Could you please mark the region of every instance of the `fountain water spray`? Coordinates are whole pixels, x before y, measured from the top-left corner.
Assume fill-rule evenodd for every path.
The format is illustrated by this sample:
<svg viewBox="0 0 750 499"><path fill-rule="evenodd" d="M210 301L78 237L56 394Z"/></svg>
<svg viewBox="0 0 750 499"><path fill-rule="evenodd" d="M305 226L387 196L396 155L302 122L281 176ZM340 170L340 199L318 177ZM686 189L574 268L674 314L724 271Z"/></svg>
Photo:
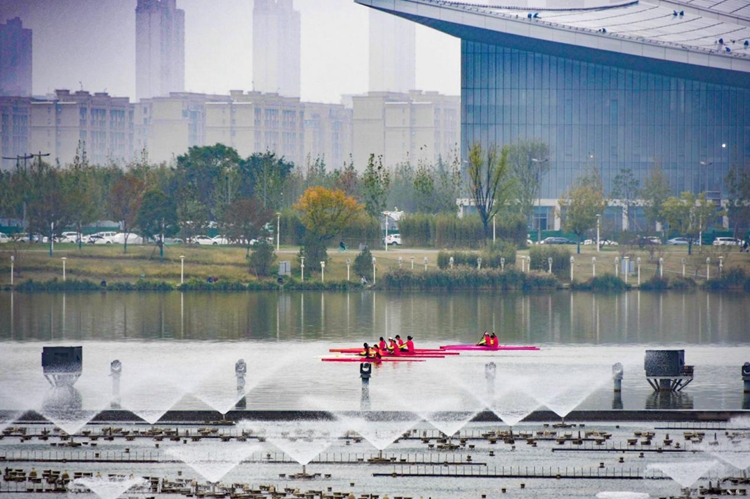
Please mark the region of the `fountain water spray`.
<svg viewBox="0 0 750 499"><path fill-rule="evenodd" d="M129 490L147 485L147 481L140 477L131 477L129 478L104 477L86 478L80 478L73 481L68 485L69 491L76 492L78 488L84 487L92 492L101 499L116 499Z"/></svg>
<svg viewBox="0 0 750 499"><path fill-rule="evenodd" d="M679 462L661 463L652 463L647 466L647 471L652 471L657 470L668 476L681 485L682 488L689 488L703 476L707 472L717 464L717 461L714 460L710 461Z"/></svg>
<svg viewBox="0 0 750 499"><path fill-rule="evenodd" d="M183 462L193 469L209 482L217 483L243 460L262 448L258 445L246 442L199 442L186 445L176 445L166 449L165 453L173 458Z"/></svg>

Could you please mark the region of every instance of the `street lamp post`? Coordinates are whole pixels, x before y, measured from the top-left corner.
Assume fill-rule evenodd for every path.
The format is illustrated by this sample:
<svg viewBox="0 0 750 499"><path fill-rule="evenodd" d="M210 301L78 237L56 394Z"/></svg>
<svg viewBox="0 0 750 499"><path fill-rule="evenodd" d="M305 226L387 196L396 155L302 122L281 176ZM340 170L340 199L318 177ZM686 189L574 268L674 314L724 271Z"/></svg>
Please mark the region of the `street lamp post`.
<svg viewBox="0 0 750 499"><path fill-rule="evenodd" d="M619 257L615 257L614 261L615 269L615 277L619 277L619 265L620 261Z"/></svg>
<svg viewBox="0 0 750 499"><path fill-rule="evenodd" d="M597 252L601 251L600 250L600 226L601 214L597 214L596 216L597 222Z"/></svg>
<svg viewBox="0 0 750 499"><path fill-rule="evenodd" d="M593 277L596 277L596 257L592 257L592 271Z"/></svg>
<svg viewBox="0 0 750 499"><path fill-rule="evenodd" d="M553 258L551 257L549 257L548 260L548 273L552 273Z"/></svg>
<svg viewBox="0 0 750 499"><path fill-rule="evenodd" d="M351 280L350 279L350 269L351 259L349 258L346 259L347 271L347 281Z"/></svg>
<svg viewBox="0 0 750 499"><path fill-rule="evenodd" d="M623 259L625 263L624 268L624 280L626 284L628 283L629 265L629 257L624 255Z"/></svg>
<svg viewBox="0 0 750 499"><path fill-rule="evenodd" d="M411 270L414 270L414 258L415 260L414 256L412 256L410 257L411 263Z"/></svg>
<svg viewBox="0 0 750 499"><path fill-rule="evenodd" d="M11 266L11 273L10 280L11 288L14 284L14 266L15 256L13 255L10 256Z"/></svg>
<svg viewBox="0 0 750 499"><path fill-rule="evenodd" d="M682 269L682 277L685 278L686 268L686 259L684 258L681 259Z"/></svg>
<svg viewBox="0 0 750 499"><path fill-rule="evenodd" d="M501 257L500 261L501 263L501 270L504 271L505 259L504 257Z"/></svg>
<svg viewBox="0 0 750 499"><path fill-rule="evenodd" d="M278 254L280 247L280 212L276 212L277 218L277 223L276 240L277 238L276 245L276 251Z"/></svg>
<svg viewBox="0 0 750 499"><path fill-rule="evenodd" d="M723 262L723 256L719 256L719 276L720 280L722 278Z"/></svg>
<svg viewBox="0 0 750 499"><path fill-rule="evenodd" d="M538 212L537 216L540 218L537 218L537 242L538 244L541 240L541 190L539 174L539 170L537 168L536 177L536 187L538 191ZM540 160L536 158L532 158L531 161L535 163L546 163L549 159Z"/></svg>
<svg viewBox="0 0 750 499"><path fill-rule="evenodd" d="M707 273L707 278L706 276L707 281L710 280L710 257L707 257L706 259Z"/></svg>
<svg viewBox="0 0 750 499"><path fill-rule="evenodd" d="M483 258L479 257L477 259L477 269L480 270L481 270L482 259Z"/></svg>
<svg viewBox="0 0 750 499"><path fill-rule="evenodd" d="M425 271L427 270L428 264L428 257L424 257L423 260L423 262L425 267Z"/></svg>
<svg viewBox="0 0 750 499"><path fill-rule="evenodd" d="M572 284L572 282L574 278L574 262L575 260L573 256L571 256L570 259L570 280Z"/></svg>
<svg viewBox="0 0 750 499"><path fill-rule="evenodd" d="M454 265L454 257L451 256L449 259L449 265L450 269L453 269Z"/></svg>
<svg viewBox="0 0 750 499"><path fill-rule="evenodd" d="M384 214L385 222L385 233L384 242L385 250L387 253L388 249L388 216L385 212Z"/></svg>
<svg viewBox="0 0 750 499"><path fill-rule="evenodd" d="M61 260L62 260L63 270L63 281L66 281L66 257L62 257Z"/></svg>
<svg viewBox="0 0 750 499"><path fill-rule="evenodd" d="M376 258L374 257L372 258L373 276L373 284L376 284Z"/></svg>
<svg viewBox="0 0 750 499"><path fill-rule="evenodd" d="M403 261L403 259L400 255L398 258L399 269L403 268L402 267Z"/></svg>
<svg viewBox="0 0 750 499"><path fill-rule="evenodd" d="M640 288L641 280L641 257L639 257L636 259L637 267L638 285Z"/></svg>
<svg viewBox="0 0 750 499"><path fill-rule="evenodd" d="M320 263L321 267L321 277L323 284L325 281L325 261L321 261Z"/></svg>
<svg viewBox="0 0 750 499"><path fill-rule="evenodd" d="M660 278L663 278L663 264L664 260L661 256L659 259L659 266Z"/></svg>
<svg viewBox="0 0 750 499"><path fill-rule="evenodd" d="M181 276L180 283L183 284L184 282L184 261L185 257L184 255L180 255L181 263Z"/></svg>
<svg viewBox="0 0 750 499"><path fill-rule="evenodd" d="M300 256L301 264L301 282L304 282L304 269L305 267L304 262L305 258L303 255L301 258Z"/></svg>

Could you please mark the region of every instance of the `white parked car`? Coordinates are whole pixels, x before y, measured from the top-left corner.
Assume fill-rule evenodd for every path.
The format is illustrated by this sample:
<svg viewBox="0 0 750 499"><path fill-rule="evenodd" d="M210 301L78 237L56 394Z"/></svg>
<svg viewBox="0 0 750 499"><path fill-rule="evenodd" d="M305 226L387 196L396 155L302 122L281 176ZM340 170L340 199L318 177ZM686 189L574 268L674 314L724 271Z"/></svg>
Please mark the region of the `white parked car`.
<svg viewBox="0 0 750 499"><path fill-rule="evenodd" d="M230 244L230 241L224 236L218 236L218 235L211 239L213 240L213 245L226 245Z"/></svg>
<svg viewBox="0 0 750 499"><path fill-rule="evenodd" d="M402 243L400 234L390 234L384 238L384 242L388 245L401 245Z"/></svg>
<svg viewBox="0 0 750 499"><path fill-rule="evenodd" d="M730 237L717 237L713 242L713 246L734 246L741 245L743 241Z"/></svg>
<svg viewBox="0 0 750 499"><path fill-rule="evenodd" d="M78 243L79 233L75 232L64 232L60 235L59 242L66 243ZM83 238L82 234L81 236L80 234L81 238Z"/></svg>
<svg viewBox="0 0 750 499"><path fill-rule="evenodd" d="M7 243L11 242L11 238L5 234L1 232L0 233L0 243Z"/></svg>
<svg viewBox="0 0 750 499"><path fill-rule="evenodd" d="M127 236L127 243L131 244L140 245L145 243L143 237L133 233L128 233ZM120 244L124 244L126 240L126 233L118 233L113 236L110 239L112 243Z"/></svg>
<svg viewBox="0 0 750 499"><path fill-rule="evenodd" d="M40 234L32 234L30 237L28 233L24 233L19 236L16 240L19 242L24 243L32 242L33 243L38 243L42 241L44 237Z"/></svg>
<svg viewBox="0 0 750 499"><path fill-rule="evenodd" d="M205 235L200 235L193 237L190 242L193 244L204 245L214 245L215 243L213 239Z"/></svg>

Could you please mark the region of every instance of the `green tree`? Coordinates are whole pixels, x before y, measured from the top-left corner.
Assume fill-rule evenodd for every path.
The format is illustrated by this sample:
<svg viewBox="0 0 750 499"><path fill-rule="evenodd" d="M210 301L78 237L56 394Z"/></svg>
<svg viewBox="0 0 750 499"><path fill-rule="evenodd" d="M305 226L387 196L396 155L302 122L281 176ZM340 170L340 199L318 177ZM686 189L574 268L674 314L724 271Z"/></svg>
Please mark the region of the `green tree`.
<svg viewBox="0 0 750 499"><path fill-rule="evenodd" d="M355 273L355 275L361 278L363 277L367 278L368 275L372 275L372 255L368 247L365 246L355 258L353 265L353 269Z"/></svg>
<svg viewBox="0 0 750 499"><path fill-rule="evenodd" d="M360 199L363 201L366 211L372 216L379 220L383 212L386 208L388 191L391 181L389 171L382 165L382 156L377 157L373 154L371 154L364 174L362 178Z"/></svg>
<svg viewBox="0 0 750 499"><path fill-rule="evenodd" d="M144 193L135 221L135 226L139 228L144 238L151 238L158 241L163 241L163 236L171 236L177 233L179 229L176 209L173 200L166 196L160 189L150 189Z"/></svg>
<svg viewBox="0 0 750 499"><path fill-rule="evenodd" d="M645 215L650 225L651 230L655 228L655 224L658 223L662 226L662 234L664 235L665 220L662 208L671 191L668 179L663 173L658 163L656 162L649 175L645 180L641 194L643 200Z"/></svg>
<svg viewBox="0 0 750 499"><path fill-rule="evenodd" d="M281 158L277 157L275 153L268 151L264 153L255 153L240 164L239 172L240 192L242 196L248 198L257 197L264 209L280 210L284 206L283 197L285 183L294 168L293 164ZM323 172L325 167L323 162Z"/></svg>
<svg viewBox="0 0 750 499"><path fill-rule="evenodd" d="M415 170L412 164L408 160L395 166L390 174L391 180L387 195L387 200L384 209L392 209L397 206L399 210L410 212L416 211L417 207L415 200L415 187L414 183L415 177ZM379 214L378 220L382 220L382 214Z"/></svg>
<svg viewBox="0 0 750 499"><path fill-rule="evenodd" d="M729 218L734 228L734 237L739 238L743 236L740 229L745 229L745 234L750 227L750 167L740 168L735 165L728 171L725 181L727 188L728 197L727 208Z"/></svg>
<svg viewBox="0 0 750 499"><path fill-rule="evenodd" d="M32 163L29 169L29 182L30 190L26 199L28 199L27 210L30 232L37 232L52 237L59 234L70 222L69 206L65 195L62 176L59 170L40 159Z"/></svg>
<svg viewBox="0 0 750 499"><path fill-rule="evenodd" d="M265 242L268 235L265 225L272 220L273 214L272 210L264 208L257 199L242 199L233 202L227 209L224 214L222 221L222 227L227 237L232 241L240 242L246 246L246 255L249 255L250 249L253 242L258 241Z"/></svg>
<svg viewBox="0 0 750 499"><path fill-rule="evenodd" d="M333 179L332 188L344 191L348 196L356 196L359 191L359 185L360 181L359 176L354 166L353 161L350 156L350 161L345 165L343 169L336 170L332 173Z"/></svg>
<svg viewBox="0 0 750 499"><path fill-rule="evenodd" d="M597 215L601 215L606 207L606 201L603 192L603 184L595 168L588 173L578 178L558 200L559 210L558 215L561 219L564 230L576 234L577 238L577 253L580 253L580 246L583 235L589 230L596 226Z"/></svg>
<svg viewBox="0 0 750 499"><path fill-rule="evenodd" d="M628 228L631 232L635 226L635 208L638 204L640 196L640 181L636 179L632 169L628 168L623 168L613 179L612 197L619 200L625 208L628 224Z"/></svg>
<svg viewBox="0 0 750 499"><path fill-rule="evenodd" d="M141 179L132 173L125 173L114 184L109 194L107 210L112 219L120 223L125 237L125 243L123 246L124 253L127 253L127 240L135 224L136 219L144 193L146 189L146 183Z"/></svg>
<svg viewBox="0 0 750 499"><path fill-rule="evenodd" d="M271 273L272 267L275 262L277 257L273 249L273 245L263 238L254 247L252 254L250 255L249 262L250 271L254 273L258 277L263 277L267 276Z"/></svg>
<svg viewBox="0 0 750 499"><path fill-rule="evenodd" d="M485 238L488 234L488 228L490 220L503 209L506 208L513 192L514 181L511 177L510 166L508 160L509 151L507 147L503 147L498 154L497 148L493 146L484 152L479 143L474 143L469 152L469 161L467 172L470 193L484 228Z"/></svg>
<svg viewBox="0 0 750 499"><path fill-rule="evenodd" d="M518 206L518 211L530 221L533 216L534 205L539 201L542 180L550 169L548 145L539 139L521 139L516 143L509 146L508 160L510 164L511 174L515 181L514 202Z"/></svg>
<svg viewBox="0 0 750 499"><path fill-rule="evenodd" d="M707 200L706 193L701 193L697 198L692 192L683 192L680 197L670 196L662 205L663 216L672 231L676 232L688 240L688 254L692 255L692 247L699 234L707 229L713 220L724 213L718 211L713 203Z"/></svg>
<svg viewBox="0 0 750 499"><path fill-rule="evenodd" d="M205 216L204 220L194 219L190 222L204 227L208 222L219 220L225 209L241 188L245 178L244 172L240 172L242 161L236 150L220 143L213 146L193 147L189 148L188 153L178 156L173 179L174 184L172 190L178 198L184 198L188 196L204 208L194 207L185 211L195 216L200 215Z"/></svg>
<svg viewBox="0 0 750 499"><path fill-rule="evenodd" d="M80 141L73 162L63 174L63 185L64 195L67 200L71 219L78 234L82 234L83 227L101 218L103 214L102 206L104 201L96 173L96 168L91 166L88 162L84 144ZM82 247L82 237L78 238L79 251Z"/></svg>

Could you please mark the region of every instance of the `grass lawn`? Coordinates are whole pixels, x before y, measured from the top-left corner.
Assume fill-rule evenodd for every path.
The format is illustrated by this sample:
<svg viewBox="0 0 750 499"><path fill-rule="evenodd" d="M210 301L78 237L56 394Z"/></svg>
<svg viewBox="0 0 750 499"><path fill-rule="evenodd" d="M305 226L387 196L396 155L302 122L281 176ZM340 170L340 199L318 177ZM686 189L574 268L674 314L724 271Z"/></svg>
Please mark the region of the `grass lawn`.
<svg viewBox="0 0 750 499"><path fill-rule="evenodd" d="M134 281L141 278L179 283L180 278L181 256L185 256L184 263L185 279L215 277L224 280L250 281L256 278L250 274L245 248L226 246L167 246L163 261L154 247L129 245L125 254L122 245L86 245L80 250L74 244L59 244L55 246L54 256L50 258L48 245L10 243L0 245L0 286L10 284L10 256L15 256L15 283L28 279L45 280L55 277L62 278L64 256L67 278L115 281ZM627 256L633 261L640 256L642 280L648 279L656 272L659 258L663 258L665 276L681 275L685 258L685 274L698 280L705 279L707 270L706 259L710 258L710 276L716 278L719 274L719 257L723 258L723 268L741 267L750 275L750 254L739 252L737 248L706 246L693 248L693 254L688 256L686 246L652 246L651 251L628 246L606 247L597 254L595 247L581 246L581 255L575 254L576 246L567 246L574 258L574 278L579 281L589 279L593 274L592 256L597 258L596 273L600 275L615 272L614 258ZM414 270L425 269L424 258L428 260L428 268L435 269L437 262L438 249L391 247L387 252L382 249L371 251L376 260L378 275L387 269L398 268L400 257L404 268L411 268L413 257ZM346 258L353 262L358 253L355 249L339 252L335 247L328 250L329 259L325 273L326 280L345 280L347 276ZM299 276L298 247L281 246L276 261L291 260L294 275ZM319 272L311 276L306 268L305 279L321 279ZM529 250L520 250L518 256L528 255ZM634 275L628 279L632 285L637 281ZM352 280L359 279L351 272ZM367 279L373 279L370 272Z"/></svg>

